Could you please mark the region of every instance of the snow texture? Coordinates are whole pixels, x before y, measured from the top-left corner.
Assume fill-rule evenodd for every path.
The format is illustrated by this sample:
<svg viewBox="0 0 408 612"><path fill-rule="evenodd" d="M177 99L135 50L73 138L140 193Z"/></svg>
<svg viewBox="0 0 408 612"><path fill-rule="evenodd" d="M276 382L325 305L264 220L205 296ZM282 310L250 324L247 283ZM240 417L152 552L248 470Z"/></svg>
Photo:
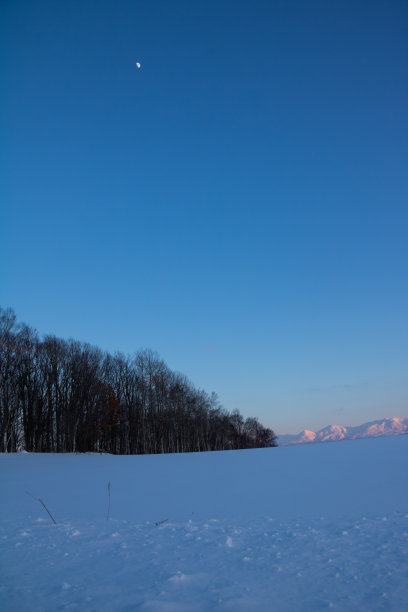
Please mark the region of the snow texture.
<svg viewBox="0 0 408 612"><path fill-rule="evenodd" d="M407 474L408 436L340 442L327 445L306 445L280 448L177 455L138 456L17 454L0 456L0 534L2 562L0 573L0 606L3 611L53 611L57 610L170 612L245 611L385 610L398 612L408 609L408 489ZM41 498L57 522L55 526L37 498ZM110 517L107 521L108 481L111 485Z"/></svg>

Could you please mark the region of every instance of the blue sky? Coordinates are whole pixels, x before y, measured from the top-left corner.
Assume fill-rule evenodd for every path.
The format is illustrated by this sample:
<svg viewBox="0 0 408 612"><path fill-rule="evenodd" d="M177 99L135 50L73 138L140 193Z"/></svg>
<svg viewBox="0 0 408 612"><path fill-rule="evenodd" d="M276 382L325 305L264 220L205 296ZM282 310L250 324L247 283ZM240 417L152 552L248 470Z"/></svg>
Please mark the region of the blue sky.
<svg viewBox="0 0 408 612"><path fill-rule="evenodd" d="M198 387L217 392L225 408L256 416L279 433L294 433L304 428L317 429L335 421L349 426L385 416L408 416L408 239L408 79L408 4L402 1L361 2L243 1L10 1L3 2L0 37L2 92L0 304L14 307L18 317L43 333L87 341L109 351L131 353L145 346L156 350L172 369L185 373Z"/></svg>

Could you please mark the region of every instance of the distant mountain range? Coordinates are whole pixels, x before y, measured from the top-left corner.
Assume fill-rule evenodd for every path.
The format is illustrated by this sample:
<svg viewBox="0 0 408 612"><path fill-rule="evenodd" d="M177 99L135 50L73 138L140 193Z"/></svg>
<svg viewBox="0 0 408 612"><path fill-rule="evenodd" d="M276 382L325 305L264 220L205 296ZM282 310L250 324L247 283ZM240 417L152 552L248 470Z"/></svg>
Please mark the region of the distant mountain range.
<svg viewBox="0 0 408 612"><path fill-rule="evenodd" d="M408 433L408 419L400 417L393 417L365 423L359 426L353 426L330 425L316 432L308 430L304 430L298 434L292 435L283 435L279 436L278 442L280 446L299 444L323 442L371 437L387 436L404 434Z"/></svg>

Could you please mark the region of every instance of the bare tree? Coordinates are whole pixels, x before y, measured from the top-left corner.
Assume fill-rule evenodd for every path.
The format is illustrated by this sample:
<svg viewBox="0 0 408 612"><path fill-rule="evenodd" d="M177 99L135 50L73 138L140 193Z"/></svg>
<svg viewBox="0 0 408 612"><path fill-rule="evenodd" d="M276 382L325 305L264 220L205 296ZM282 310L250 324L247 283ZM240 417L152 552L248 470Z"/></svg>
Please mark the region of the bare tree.
<svg viewBox="0 0 408 612"><path fill-rule="evenodd" d="M65 341L53 336L46 336L41 341L36 332L24 324L17 324L14 311L0 309L0 452L11 452L24 448L29 451L44 452L102 451L123 454L146 453L185 452L276 446L276 437L272 430L264 428L255 417L245 420L237 410L231 414L222 407L216 394L196 389L184 375L172 372L155 352L148 350L139 351L132 359L119 353L113 356L89 345L72 340Z"/></svg>

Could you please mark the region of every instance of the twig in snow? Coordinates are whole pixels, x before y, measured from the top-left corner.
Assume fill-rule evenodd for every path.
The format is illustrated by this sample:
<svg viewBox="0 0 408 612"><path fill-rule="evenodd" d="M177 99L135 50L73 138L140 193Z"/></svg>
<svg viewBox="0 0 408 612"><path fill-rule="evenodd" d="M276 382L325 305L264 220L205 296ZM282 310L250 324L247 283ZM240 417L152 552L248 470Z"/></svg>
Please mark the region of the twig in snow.
<svg viewBox="0 0 408 612"><path fill-rule="evenodd" d="M50 512L42 499L34 497L30 492L26 491L27 494L31 497L37 501L41 503L41 504L44 508L52 520L54 524L57 524L54 518Z"/></svg>
<svg viewBox="0 0 408 612"><path fill-rule="evenodd" d="M46 506L42 499L38 498L38 501L42 504L44 508L47 512L52 520L54 524L57 524L54 518L51 514L47 507Z"/></svg>
<svg viewBox="0 0 408 612"><path fill-rule="evenodd" d="M111 484L109 480L108 485L108 505L107 516L106 520L109 520L110 516L110 502L111 498L110 491Z"/></svg>

